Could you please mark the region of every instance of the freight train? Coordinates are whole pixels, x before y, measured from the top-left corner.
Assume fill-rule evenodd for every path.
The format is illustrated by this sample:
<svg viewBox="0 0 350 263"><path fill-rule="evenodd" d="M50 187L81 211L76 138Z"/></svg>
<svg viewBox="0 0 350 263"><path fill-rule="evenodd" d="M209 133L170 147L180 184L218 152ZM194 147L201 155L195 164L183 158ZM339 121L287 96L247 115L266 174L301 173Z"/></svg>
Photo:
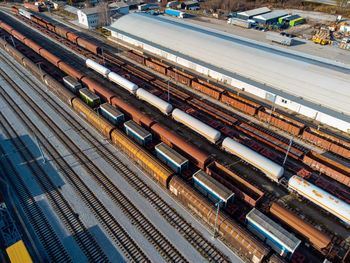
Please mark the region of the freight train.
<svg viewBox="0 0 350 263"><path fill-rule="evenodd" d="M209 126L192 116L176 108L174 110L171 104L161 99L147 91L141 88L139 88L133 83L118 75L118 82L110 78L111 73L117 74L94 61L87 59L86 64L87 66L103 76L109 79L138 97L144 100L168 115L171 114L173 119L182 123L202 136L212 143L218 143L219 139L223 139L221 145L224 150L241 158L249 163L261 171L272 180L278 182L283 175L284 171L284 168L238 142L238 141L228 137L222 138L221 133L215 129ZM138 95L142 93L142 96Z"/></svg>
<svg viewBox="0 0 350 263"><path fill-rule="evenodd" d="M210 156L200 151L160 125L142 113L118 98L111 92L89 78L85 76L56 57L5 23L1 22L0 26L19 40L24 43L49 61L68 74L73 74L76 79L81 81L85 85L93 92L99 95L104 100L108 101L112 106L116 106L124 112L127 116L131 117L134 121L148 129L157 137L161 140L182 153L200 168L204 170L211 160ZM274 166L267 166L268 170L263 167L265 160L258 154L254 152L252 154L257 156L245 156L246 160L255 166L263 172L270 178L277 181L282 177L283 168L276 169ZM232 149L231 153L239 155L242 157L246 155L246 151L236 152L237 149ZM109 129L103 126L103 132L106 136ZM71 98L63 96L64 100L69 102L71 104ZM255 164L254 160L261 161ZM332 213L336 216L339 217L336 213ZM94 121L98 123L96 118Z"/></svg>
<svg viewBox="0 0 350 263"><path fill-rule="evenodd" d="M190 74L181 71L155 59L129 50L128 56L134 60L168 76L175 79L180 82L200 91L237 109L258 118L292 134L345 158L350 159L350 143L321 131L317 130L289 117L277 112L273 111L254 102L232 93L222 88L202 80ZM320 158L314 156L318 155L312 150L305 154L302 152L296 155L291 152L288 154L293 158L300 159L303 163L318 171L347 186L350 186L350 172L348 168L326 157ZM101 48L91 43L74 34L35 15L30 15L30 20L34 22L79 46L97 55L101 55ZM146 74L138 72L136 68L126 65L125 69L129 70L132 69L137 76L166 91L166 84L159 80L155 80L150 76ZM190 101L191 96L172 88L171 93L178 98L194 103L195 99ZM79 80L83 77L81 75L70 71L67 67L66 73ZM25 15L19 9L13 6L12 11L27 18L29 14ZM284 148L276 147L279 151L286 152ZM240 125L236 125L237 129L241 130ZM113 59L120 64L118 59ZM211 107L206 104L205 107Z"/></svg>
<svg viewBox="0 0 350 263"><path fill-rule="evenodd" d="M99 130L102 129L103 134L124 151L144 169L156 180L162 185L167 188L183 202L185 206L189 208L206 221L209 225L213 226L215 219L215 208L202 197L180 178L167 168L165 167L156 159L127 137L114 126L106 120L97 116L97 113L85 104L74 94L69 91L47 74L38 69L38 67L28 59L22 55L10 45L1 39L0 44L21 63L31 70L37 76L42 79L51 91L64 102L71 106L75 111L89 122L93 126ZM260 244L246 231L240 227L233 221L227 218L221 213L219 213L218 228L218 233L234 247L238 249L254 262L261 262L264 257L268 254L268 248ZM162 127L157 123L148 121L145 116L141 117L142 113L137 112L138 116L139 124L148 124L159 128L151 129L161 131ZM118 103L121 110L132 109L128 116L135 117L135 112L131 106L127 107L122 103ZM299 192L299 187L293 190ZM202 160L204 167L206 162ZM303 190L301 186L300 193ZM112 101L113 97L108 100ZM337 200L336 203L342 202ZM346 206L345 209L350 210ZM3 27L3 22L0 26Z"/></svg>

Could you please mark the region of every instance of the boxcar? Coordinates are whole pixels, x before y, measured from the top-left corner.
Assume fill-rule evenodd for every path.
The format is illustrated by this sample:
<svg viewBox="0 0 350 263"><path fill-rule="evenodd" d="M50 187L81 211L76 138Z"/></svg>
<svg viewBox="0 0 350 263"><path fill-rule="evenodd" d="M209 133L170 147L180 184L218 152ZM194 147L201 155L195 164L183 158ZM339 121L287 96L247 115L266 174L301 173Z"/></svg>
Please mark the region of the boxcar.
<svg viewBox="0 0 350 263"><path fill-rule="evenodd" d="M115 125L119 125L119 124L124 122L125 121L124 114L120 111L108 103L105 103L100 106L100 109L103 116L113 124Z"/></svg>
<svg viewBox="0 0 350 263"><path fill-rule="evenodd" d="M92 108L93 108L97 107L100 103L100 99L96 94L92 93L89 89L85 88L81 89L80 88L79 92L81 99L88 105Z"/></svg>
<svg viewBox="0 0 350 263"><path fill-rule="evenodd" d="M287 231L268 217L255 208L253 208L246 216L247 224L249 229L256 235L273 248L273 250L283 257L291 258L294 253L301 243L301 241L292 234Z"/></svg>
<svg viewBox="0 0 350 263"><path fill-rule="evenodd" d="M177 152L173 149L163 142L155 146L155 150L158 158L162 161L168 166L175 172L179 174L188 169L189 162L187 158L184 157Z"/></svg>
<svg viewBox="0 0 350 263"><path fill-rule="evenodd" d="M125 130L127 135L137 142L139 144L143 146L145 146L150 142L152 142L152 134L143 128L135 122L131 120L128 121L124 123Z"/></svg>
<svg viewBox="0 0 350 263"><path fill-rule="evenodd" d="M173 174L173 172L167 168L156 159L148 153L124 134L118 130L114 129L111 134L111 138L113 143L123 150L127 155L144 169L148 173L163 186L167 188L168 187L168 183Z"/></svg>
<svg viewBox="0 0 350 263"><path fill-rule="evenodd" d="M77 94L78 91L82 88L81 83L80 83L70 76L67 76L63 78L64 85L71 91L75 94Z"/></svg>

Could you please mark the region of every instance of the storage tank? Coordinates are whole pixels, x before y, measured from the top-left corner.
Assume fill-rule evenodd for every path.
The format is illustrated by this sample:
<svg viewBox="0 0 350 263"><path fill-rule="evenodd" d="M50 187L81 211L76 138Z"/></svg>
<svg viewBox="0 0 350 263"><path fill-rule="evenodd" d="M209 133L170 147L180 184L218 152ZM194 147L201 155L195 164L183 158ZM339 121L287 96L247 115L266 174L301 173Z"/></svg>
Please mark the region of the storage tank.
<svg viewBox="0 0 350 263"><path fill-rule="evenodd" d="M222 145L225 150L241 158L246 161L260 170L270 178L278 182L282 176L284 172L284 168L256 152L245 146L228 137L226 137L223 141Z"/></svg>
<svg viewBox="0 0 350 263"><path fill-rule="evenodd" d="M102 75L107 78L107 76L111 71L107 68L90 59L87 59L86 62L87 67L91 68Z"/></svg>
<svg viewBox="0 0 350 263"><path fill-rule="evenodd" d="M109 80L115 83L129 91L130 93L135 94L137 89L138 89L138 86L132 82L115 73L116 72L110 72L108 75Z"/></svg>
<svg viewBox="0 0 350 263"><path fill-rule="evenodd" d="M289 180L288 185L289 189L296 192L312 202L326 210L334 215L339 218L348 225L350 225L350 205L312 184L300 177L294 174Z"/></svg>
<svg viewBox="0 0 350 263"><path fill-rule="evenodd" d="M175 120L184 124L190 128L206 138L208 140L214 143L215 143L219 140L221 136L220 132L205 124L197 119L186 113L178 109L174 109L172 115Z"/></svg>
<svg viewBox="0 0 350 263"><path fill-rule="evenodd" d="M141 99L146 101L152 105L156 107L165 114L169 115L171 112L173 108L171 104L161 99L149 92L141 88L138 88L136 92L136 96Z"/></svg>

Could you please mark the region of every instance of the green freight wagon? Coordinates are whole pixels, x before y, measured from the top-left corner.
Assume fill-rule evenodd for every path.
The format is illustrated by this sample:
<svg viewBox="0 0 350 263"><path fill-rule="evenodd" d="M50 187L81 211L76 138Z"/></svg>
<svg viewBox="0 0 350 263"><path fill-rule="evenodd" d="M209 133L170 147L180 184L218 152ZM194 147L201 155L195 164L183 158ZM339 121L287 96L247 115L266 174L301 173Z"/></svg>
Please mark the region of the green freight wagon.
<svg viewBox="0 0 350 263"><path fill-rule="evenodd" d="M98 96L90 91L89 89L85 88L79 90L80 96L83 101L92 108L94 108L100 105L100 100L99 96Z"/></svg>
<svg viewBox="0 0 350 263"><path fill-rule="evenodd" d="M289 24L291 25L289 26L295 26L299 24L301 24L305 22L305 18L301 17L300 18L292 20L291 20Z"/></svg>

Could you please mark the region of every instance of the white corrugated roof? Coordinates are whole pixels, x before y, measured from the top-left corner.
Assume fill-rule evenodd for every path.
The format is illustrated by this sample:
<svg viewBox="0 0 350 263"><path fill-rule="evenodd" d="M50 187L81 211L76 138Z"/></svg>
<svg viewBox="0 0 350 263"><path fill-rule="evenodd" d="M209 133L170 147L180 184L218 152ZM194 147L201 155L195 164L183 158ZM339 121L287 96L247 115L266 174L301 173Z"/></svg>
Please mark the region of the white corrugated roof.
<svg viewBox="0 0 350 263"><path fill-rule="evenodd" d="M294 54L264 44L260 45L250 40L192 24L163 16L153 16L142 13L133 13L124 16L112 24L113 28L165 48L192 58L209 64L226 71L238 74L246 78L257 81L273 88L292 95L339 112L343 112L350 115L350 70L321 62L310 58L298 56Z"/></svg>
<svg viewBox="0 0 350 263"><path fill-rule="evenodd" d="M242 12L237 13L237 15L248 16L248 17L261 14L264 13L266 13L272 11L268 8L266 7L263 7L255 9Z"/></svg>
<svg viewBox="0 0 350 263"><path fill-rule="evenodd" d="M286 11L282 10L278 10L268 13L256 16L253 17L253 19L267 20L277 18L284 16L288 14Z"/></svg>

